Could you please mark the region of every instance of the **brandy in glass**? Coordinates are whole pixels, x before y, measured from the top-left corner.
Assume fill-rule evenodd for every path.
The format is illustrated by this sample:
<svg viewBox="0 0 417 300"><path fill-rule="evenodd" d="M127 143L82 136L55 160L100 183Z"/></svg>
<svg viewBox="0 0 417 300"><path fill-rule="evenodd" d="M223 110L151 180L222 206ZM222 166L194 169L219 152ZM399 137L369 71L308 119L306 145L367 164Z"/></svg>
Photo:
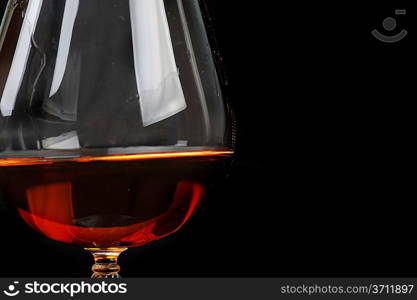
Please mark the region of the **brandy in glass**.
<svg viewBox="0 0 417 300"><path fill-rule="evenodd" d="M0 29L0 186L4 200L16 208L21 218L31 227L51 239L85 248L94 255L93 277L118 277L119 267L117 261L118 255L130 247L140 246L174 233L190 218L210 183L223 175L228 159L233 153L235 132L232 111L223 97L211 35L207 30L204 2L195 0L22 0L9 0Z"/></svg>

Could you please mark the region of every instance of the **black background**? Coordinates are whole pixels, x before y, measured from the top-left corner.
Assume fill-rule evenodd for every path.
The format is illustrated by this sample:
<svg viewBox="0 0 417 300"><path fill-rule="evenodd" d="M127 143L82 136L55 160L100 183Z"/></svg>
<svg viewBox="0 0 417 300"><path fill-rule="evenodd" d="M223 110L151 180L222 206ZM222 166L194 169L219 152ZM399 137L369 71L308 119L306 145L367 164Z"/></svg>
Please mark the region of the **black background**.
<svg viewBox="0 0 417 300"><path fill-rule="evenodd" d="M411 21L415 17L409 2L353 1L339 1L327 4L317 1L282 3L278 1L233 1L207 0L211 13L228 80L226 93L234 106L238 122L239 142L233 167L226 182L214 188L196 214L184 229L171 237L137 249L131 249L120 257L124 277L203 276L241 277L280 276L287 277L342 276L417 276L415 236L415 210L412 204L415 200L411 147L415 134L415 114L411 80L415 78L415 28ZM12 213L3 209L0 213L1 258L0 277L86 277L90 275L91 256L82 249L48 240L36 234ZM408 9L406 16L397 16L398 29L408 29L409 35L397 44L385 44L375 39L370 33L375 28L388 35L382 27L382 19L393 16L396 8Z"/></svg>

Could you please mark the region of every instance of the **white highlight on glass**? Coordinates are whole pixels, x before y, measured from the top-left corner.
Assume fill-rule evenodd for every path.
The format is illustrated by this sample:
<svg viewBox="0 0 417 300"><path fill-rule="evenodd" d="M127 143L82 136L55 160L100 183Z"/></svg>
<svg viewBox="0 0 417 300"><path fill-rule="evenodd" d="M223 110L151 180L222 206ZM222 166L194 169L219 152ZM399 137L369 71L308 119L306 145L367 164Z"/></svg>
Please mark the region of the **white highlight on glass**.
<svg viewBox="0 0 417 300"><path fill-rule="evenodd" d="M47 138L42 140L42 146L44 149L53 150L70 150L81 149L77 133L76 131L72 131L70 132L64 133L60 135L60 136Z"/></svg>
<svg viewBox="0 0 417 300"><path fill-rule="evenodd" d="M6 83L1 98L0 109L3 116L11 116L14 109L17 96L22 82L31 48L31 43L32 37L35 31L43 0L29 0L26 13L24 18L12 63Z"/></svg>
<svg viewBox="0 0 417 300"><path fill-rule="evenodd" d="M187 107L177 68L166 14L163 0L130 0L130 7L135 68L137 84L143 124L146 127L166 119L182 111Z"/></svg>
<svg viewBox="0 0 417 300"><path fill-rule="evenodd" d="M77 15L79 6L79 0L70 0L66 1L63 18L61 29L59 44L53 79L50 92L49 97L51 97L56 94L62 82L65 73L71 42L73 31L73 29Z"/></svg>

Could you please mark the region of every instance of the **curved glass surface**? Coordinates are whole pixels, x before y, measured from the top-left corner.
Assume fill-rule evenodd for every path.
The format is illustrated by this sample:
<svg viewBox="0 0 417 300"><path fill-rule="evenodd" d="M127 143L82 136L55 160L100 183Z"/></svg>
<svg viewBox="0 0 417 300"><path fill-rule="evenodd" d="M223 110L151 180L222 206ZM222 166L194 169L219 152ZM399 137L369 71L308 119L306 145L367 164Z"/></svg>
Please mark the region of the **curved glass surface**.
<svg viewBox="0 0 417 300"><path fill-rule="evenodd" d="M88 0L29 0L22 1L10 0L1 24L0 49L0 159L21 158L64 158L145 153L227 150L232 148L233 124L228 106L224 100L200 6L198 0Z"/></svg>

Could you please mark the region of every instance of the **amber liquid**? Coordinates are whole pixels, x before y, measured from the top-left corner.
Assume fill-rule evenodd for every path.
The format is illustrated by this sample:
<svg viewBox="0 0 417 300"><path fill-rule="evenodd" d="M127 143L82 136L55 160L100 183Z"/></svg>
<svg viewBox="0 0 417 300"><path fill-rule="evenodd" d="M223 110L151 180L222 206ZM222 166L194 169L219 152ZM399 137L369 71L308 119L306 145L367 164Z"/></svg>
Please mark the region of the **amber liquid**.
<svg viewBox="0 0 417 300"><path fill-rule="evenodd" d="M176 231L188 220L202 198L206 184L212 179L221 176L224 170L224 162L228 155L223 152L210 151L206 153L163 154L119 156L96 158L81 158L63 161L55 161L26 159L0 160L0 181L5 200L17 207L20 215L29 225L51 239L84 247L128 247L139 246L163 237Z"/></svg>

